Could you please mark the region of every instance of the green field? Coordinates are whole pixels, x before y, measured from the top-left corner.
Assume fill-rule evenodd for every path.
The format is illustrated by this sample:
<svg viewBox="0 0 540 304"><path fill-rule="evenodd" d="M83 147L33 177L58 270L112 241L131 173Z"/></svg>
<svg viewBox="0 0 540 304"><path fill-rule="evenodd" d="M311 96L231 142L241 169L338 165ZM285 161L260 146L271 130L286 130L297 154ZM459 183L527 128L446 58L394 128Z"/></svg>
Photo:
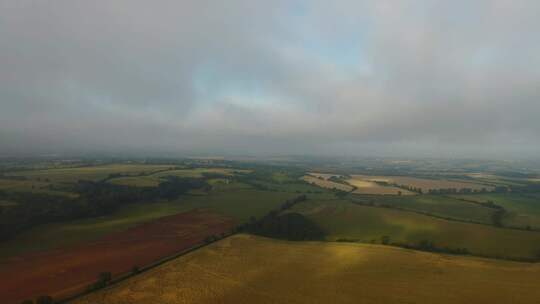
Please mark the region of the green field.
<svg viewBox="0 0 540 304"><path fill-rule="evenodd" d="M383 236L390 236L390 242L413 244L417 244L424 239L430 241L438 247L459 248L465 248L474 254L495 257L526 258L536 258L540 252L540 233L525 231L498 228L491 226L465 223L445 220L423 215L386 208L361 206L344 200L322 201L308 200L297 205L290 211L299 212L316 222L326 233L328 240L348 239L366 242L379 242Z"/></svg>
<svg viewBox="0 0 540 304"><path fill-rule="evenodd" d="M77 194L66 191L60 191L51 189L52 183L46 182L44 181L30 180L1 179L0 180L0 190L8 192L21 192L38 194L42 194L62 196L72 198L77 197Z"/></svg>
<svg viewBox="0 0 540 304"><path fill-rule="evenodd" d="M204 176L204 174L216 174L226 176L232 176L239 173L246 173L250 171L228 168L196 168L192 169L188 169L174 170L156 173L151 176L158 177L174 176L183 177L190 177L199 178Z"/></svg>
<svg viewBox="0 0 540 304"><path fill-rule="evenodd" d="M204 177L204 174L211 174L222 175L227 177L231 177L237 174L245 173L249 171L224 168L196 168L194 169L179 169L163 171L160 171L154 174L145 175L139 176L117 177L109 180L110 183L120 185L139 187L157 187L159 183L164 181L166 177L171 176L186 178L200 178Z"/></svg>
<svg viewBox="0 0 540 304"><path fill-rule="evenodd" d="M225 190L212 192L205 196L192 196L185 199L181 197L182 205L185 210L200 208L208 209L216 213L222 214L234 218L240 222L247 221L251 216L260 217L266 215L269 211L278 207L288 199L296 197L296 194L277 192L272 192L244 189L232 191Z"/></svg>
<svg viewBox="0 0 540 304"><path fill-rule="evenodd" d="M297 194L274 192L268 192L249 189L247 185L235 183L220 186L206 195L185 195L174 201L167 201L152 203L138 203L126 205L113 214L106 216L81 220L75 220L36 226L20 234L14 239L0 244L0 258L24 252L32 252L74 244L99 238L113 232L122 231L139 224L166 216L197 209L207 209L233 218L240 222L246 221L252 216L260 217L284 203L287 199L294 198Z"/></svg>
<svg viewBox="0 0 540 304"><path fill-rule="evenodd" d="M120 177L109 180L109 183L116 184L114 185L119 185L137 187L156 187L160 185L158 184L164 180L162 179L151 175L149 176L140 176Z"/></svg>
<svg viewBox="0 0 540 304"><path fill-rule="evenodd" d="M455 195L453 197L482 202L491 201L497 205L504 207L508 211L508 215L503 218L503 224L507 226L524 227L540 228L540 194L530 193L503 193L497 194Z"/></svg>
<svg viewBox="0 0 540 304"><path fill-rule="evenodd" d="M74 304L127 304L166 303L170 304L191 303L220 303L224 304L249 303L353 303L374 304L393 303L406 304L507 303L522 304L537 303L540 298L540 269L539 265L457 256L442 255L377 245L315 242L289 242L245 235L235 235L176 259L142 274L123 281L118 284L75 300Z"/></svg>
<svg viewBox="0 0 540 304"><path fill-rule="evenodd" d="M455 199L448 197L437 195L397 196L382 196L374 195L368 196L352 195L348 197L352 200L351 201L363 203L372 203L381 206L390 206L419 212L446 218L490 224L492 223L492 217L494 209L487 208L480 205Z"/></svg>
<svg viewBox="0 0 540 304"><path fill-rule="evenodd" d="M6 257L22 253L33 252L80 243L98 238L114 232L122 231L142 223L151 221L162 217L179 213L187 209L180 202L160 202L156 203L138 203L126 205L112 215L81 220L75 220L36 226L18 235L14 239L0 243L0 257Z"/></svg>
<svg viewBox="0 0 540 304"><path fill-rule="evenodd" d="M18 203L9 201L1 200L0 200L0 207L8 207L18 205L16 204Z"/></svg>
<svg viewBox="0 0 540 304"><path fill-rule="evenodd" d="M24 176L33 180L46 180L55 183L75 182L79 180L88 180L97 181L106 178L111 174L124 174L129 175L148 174L159 171L172 169L174 166L166 165L156 165L134 164L114 164L112 165L94 166L71 168L37 170L21 171L9 173L12 176Z"/></svg>

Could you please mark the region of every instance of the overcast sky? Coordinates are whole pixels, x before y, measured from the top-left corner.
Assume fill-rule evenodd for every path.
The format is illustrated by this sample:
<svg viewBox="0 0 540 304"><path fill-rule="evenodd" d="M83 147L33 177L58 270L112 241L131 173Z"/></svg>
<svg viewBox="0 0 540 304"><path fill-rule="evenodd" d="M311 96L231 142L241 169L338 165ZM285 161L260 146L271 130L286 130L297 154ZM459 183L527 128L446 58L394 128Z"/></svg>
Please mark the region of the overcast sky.
<svg viewBox="0 0 540 304"><path fill-rule="evenodd" d="M0 0L0 154L76 151L195 151L203 153L272 154L315 154L409 156L534 157L540 153L540 1L498 0L429 1L409 0L258 1L254 0L205 1L201 0L91 0Z"/></svg>

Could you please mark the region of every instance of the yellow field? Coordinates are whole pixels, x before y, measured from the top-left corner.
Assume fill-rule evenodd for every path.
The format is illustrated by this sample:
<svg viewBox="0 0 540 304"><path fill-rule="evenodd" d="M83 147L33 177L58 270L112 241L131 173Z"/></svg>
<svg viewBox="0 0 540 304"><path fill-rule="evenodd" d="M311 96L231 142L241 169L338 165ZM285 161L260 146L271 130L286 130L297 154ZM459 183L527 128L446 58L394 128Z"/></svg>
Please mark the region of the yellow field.
<svg viewBox="0 0 540 304"><path fill-rule="evenodd" d="M354 179L348 179L346 182L358 188L352 193L363 194L388 195L397 195L401 192L402 195L415 195L415 193L406 190L391 186L383 186L378 184L373 181L366 180L353 178Z"/></svg>
<svg viewBox="0 0 540 304"><path fill-rule="evenodd" d="M457 189L468 188L476 190L481 190L483 187L487 190L492 190L493 187L481 184L457 181L447 180L418 178L414 177L402 176L378 176L356 175L352 175L352 180L355 180L371 182L385 182L390 184L394 184L407 186L422 189L423 192L427 192L431 189L442 189L455 188Z"/></svg>
<svg viewBox="0 0 540 304"><path fill-rule="evenodd" d="M245 235L237 235L186 255L141 275L136 276L108 289L91 294L73 302L78 304L215 303L356 303L372 304L393 303L441 304L472 303L476 304L489 303L537 303L540 298L540 265L455 256L440 255L378 245L312 242L287 242Z"/></svg>
<svg viewBox="0 0 540 304"><path fill-rule="evenodd" d="M336 189L348 192L352 190L353 188L354 187L348 185L335 182L324 179L323 179L308 175L307 175L302 178L302 179L307 182L323 188L332 189Z"/></svg>

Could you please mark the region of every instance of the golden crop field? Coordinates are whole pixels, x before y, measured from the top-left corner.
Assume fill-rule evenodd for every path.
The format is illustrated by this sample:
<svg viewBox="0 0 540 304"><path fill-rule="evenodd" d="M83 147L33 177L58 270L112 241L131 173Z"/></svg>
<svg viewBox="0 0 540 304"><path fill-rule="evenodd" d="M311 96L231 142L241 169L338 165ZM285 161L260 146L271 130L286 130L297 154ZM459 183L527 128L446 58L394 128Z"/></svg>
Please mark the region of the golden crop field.
<svg viewBox="0 0 540 304"><path fill-rule="evenodd" d="M349 185L339 183L324 179L323 177L319 178L314 176L309 175L305 175L302 179L307 182L323 188L332 189L336 189L349 192L353 189L353 187Z"/></svg>
<svg viewBox="0 0 540 304"><path fill-rule="evenodd" d="M388 195L397 195L400 193L403 195L415 195L416 193L399 188L391 186L385 186L375 183L377 182L367 180L352 178L354 179L348 179L346 182L358 188L352 193L363 194Z"/></svg>
<svg viewBox="0 0 540 304"><path fill-rule="evenodd" d="M402 185L422 189L423 192L427 192L431 189L440 189L457 188L455 189L469 188L475 190L480 190L484 188L491 191L493 187L478 183L467 182L438 179L431 179L402 176L379 176L357 175L352 175L352 180L379 182L384 182L392 184Z"/></svg>
<svg viewBox="0 0 540 304"><path fill-rule="evenodd" d="M216 303L357 303L371 304L392 303L442 304L469 303L537 303L540 298L540 265L458 256L441 255L378 245L312 242L288 242L246 235L236 235L181 257L140 275L131 278L112 287L89 295L73 302L77 304Z"/></svg>

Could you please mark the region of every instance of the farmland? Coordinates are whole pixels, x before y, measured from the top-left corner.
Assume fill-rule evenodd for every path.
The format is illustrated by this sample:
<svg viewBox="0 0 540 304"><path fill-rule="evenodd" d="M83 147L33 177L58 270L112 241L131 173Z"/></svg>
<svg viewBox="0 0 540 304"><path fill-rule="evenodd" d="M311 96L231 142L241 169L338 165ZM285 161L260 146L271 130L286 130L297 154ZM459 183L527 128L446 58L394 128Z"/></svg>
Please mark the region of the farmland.
<svg viewBox="0 0 540 304"><path fill-rule="evenodd" d="M20 255L3 263L0 272L0 292L5 302L20 301L28 297L34 297L44 294L48 294L58 298L79 291L85 290L87 286L93 282L101 271L107 271L115 275L121 274L129 271L135 266L146 265L167 256L171 255L200 243L209 235L228 232L234 225L234 221L228 218L205 212L194 211L162 218L156 221L131 228L125 231L111 234L103 238L76 246L64 248L60 250L43 251L38 253Z"/></svg>
<svg viewBox="0 0 540 304"><path fill-rule="evenodd" d="M8 179L0 179L0 191L8 191L29 193L44 194L50 195L63 196L72 198L77 196L77 194L70 192L66 191L54 190L53 184L48 182L35 180L26 180Z"/></svg>
<svg viewBox="0 0 540 304"><path fill-rule="evenodd" d="M239 164L235 167L228 163L197 167L193 160L168 164L123 163L93 166L40 166L3 172L0 177L0 213L4 238L0 245L0 277L12 279L0 280L0 293L5 294L8 303L47 294L59 299L81 292L103 272L111 272L114 278L128 274L133 266L144 266L230 232L241 233L205 247L171 262L193 279L189 283L183 273L177 280L187 288L162 292L154 290L150 283L145 283L144 291L121 292L122 301L114 294L130 281L143 281L154 272L169 271L163 266L124 281L116 287L89 295L89 299L107 294L106 301L97 303L137 303L148 297L169 297L176 300L201 302L260 301L314 302L316 298L325 299L325 289L311 295L306 290L277 294L263 285L263 280L278 280L272 268L281 269L290 263L300 271L315 268L315 260L321 260L320 272L306 281L316 285L343 284L340 280L354 280L349 284L361 285L365 282L356 275L374 274L371 269L354 269L363 256L380 263L375 254L397 261L386 269L393 276L405 265L411 276L420 279L431 276L429 269L422 269L416 261L406 261L412 256L446 261L442 265L447 286L458 274L444 268L479 262L504 271L511 265L526 265L503 260L537 262L540 255L540 196L531 188L508 188L507 192L488 192L494 186L463 175L440 175L434 178L386 174L371 175L353 174L345 169L330 173L321 173L311 168ZM239 271L252 277L244 277L204 259L196 268L185 260L200 253L224 262L223 267L241 267L235 257L251 263L257 262L259 267ZM209 281L212 275L199 269L205 269L224 278L232 278L241 288ZM469 188L470 192L430 192L431 187L463 187L487 187ZM348 288L340 293L338 303L351 301L358 296ZM402 293L398 298L420 303L420 298L429 298L424 289L418 289L418 298L406 298ZM484 291L474 295L471 291L454 300L486 297ZM373 300L383 294L365 290L362 299ZM346 269L343 277L330 275L332 268ZM300 254L313 250L313 261ZM477 273L479 268L472 266L461 271ZM278 246L275 253L257 253ZM299 244L278 240L305 240ZM378 280L382 278L367 276L364 281ZM400 289L399 281L386 281ZM210 289L200 289L197 284L206 284ZM159 282L172 288L173 283ZM452 253L460 256L447 256L442 253ZM274 238L249 236L244 233ZM254 247L252 252L243 246ZM326 259L320 255L330 253ZM536 270L536 264L528 264Z"/></svg>
<svg viewBox="0 0 540 304"><path fill-rule="evenodd" d="M429 190L446 189L462 189L467 188L478 191L486 188L486 192L494 187L479 183L458 181L441 179L432 179L403 176L379 176L357 175L352 175L352 180L379 182L420 189L425 193L429 192Z"/></svg>
<svg viewBox="0 0 540 304"><path fill-rule="evenodd" d="M154 203L139 203L126 206L114 213L106 216L41 225L26 231L20 234L15 238L0 244L0 258L4 258L23 253L29 253L42 251L76 244L97 239L111 233L123 231L140 224L154 220L163 217L176 214L185 211L185 208L177 202L158 202Z"/></svg>
<svg viewBox="0 0 540 304"><path fill-rule="evenodd" d="M505 226L519 227L523 227L540 228L540 195L533 193L490 193L488 194L460 195L453 195L452 197L485 203L490 202L503 207L508 212L502 221Z"/></svg>
<svg viewBox="0 0 540 304"><path fill-rule="evenodd" d="M534 265L467 257L442 255L376 245L359 244L309 242L289 242L245 235L236 235L167 263L146 273L124 281L113 287L76 300L75 304L202 303L359 303L463 303L534 303L540 296L538 288L540 273L539 265Z"/></svg>
<svg viewBox="0 0 540 304"><path fill-rule="evenodd" d="M313 184L320 187L328 189L335 189L348 192L353 190L353 187L349 185L332 181L324 179L325 178L321 177L320 178L308 175L304 176L302 179L308 183Z"/></svg>
<svg viewBox="0 0 540 304"><path fill-rule="evenodd" d="M376 182L367 180L361 179L352 178L345 181L356 188L352 193L361 194L388 195L415 195L415 193L407 190L402 189L392 186L384 186Z"/></svg>
<svg viewBox="0 0 540 304"><path fill-rule="evenodd" d="M197 209L205 209L234 219L239 222L247 221L251 216L261 216L297 194L274 192L268 192L246 189L234 189L235 185L229 185L227 189L218 188L204 196L184 196L175 201L164 201L152 203L138 203L125 206L113 214L101 217L41 225L31 229L6 242L0 243L0 258L25 252L33 252L66 246L97 239L110 233L122 231L140 224L166 216Z"/></svg>
<svg viewBox="0 0 540 304"><path fill-rule="evenodd" d="M73 168L48 169L42 170L37 170L21 171L14 173L8 175L11 176L20 176L35 180L47 180L54 183L76 182L78 180L87 180L98 181L106 178L111 174L116 174L135 175L151 173L166 170L170 170L174 166L166 165L127 164L111 164L113 165L89 166Z"/></svg>
<svg viewBox="0 0 540 304"><path fill-rule="evenodd" d="M311 200L295 206L291 211L302 213L317 223L325 231L327 240L352 240L369 243L371 242L380 243L383 236L388 236L390 242L414 245L426 240L441 248L465 248L473 254L494 257L501 257L531 259L536 258L540 250L540 233L534 232L496 228L492 226L450 221L419 214L386 208L381 208L358 205L344 200L315 201Z"/></svg>
<svg viewBox="0 0 540 304"><path fill-rule="evenodd" d="M482 205L460 200L456 198L438 195L421 195L402 197L393 196L363 195L350 196L348 200L365 205L373 205L383 207L387 207L417 212L422 214L462 221L489 224L493 224L493 216L495 209L483 207Z"/></svg>

